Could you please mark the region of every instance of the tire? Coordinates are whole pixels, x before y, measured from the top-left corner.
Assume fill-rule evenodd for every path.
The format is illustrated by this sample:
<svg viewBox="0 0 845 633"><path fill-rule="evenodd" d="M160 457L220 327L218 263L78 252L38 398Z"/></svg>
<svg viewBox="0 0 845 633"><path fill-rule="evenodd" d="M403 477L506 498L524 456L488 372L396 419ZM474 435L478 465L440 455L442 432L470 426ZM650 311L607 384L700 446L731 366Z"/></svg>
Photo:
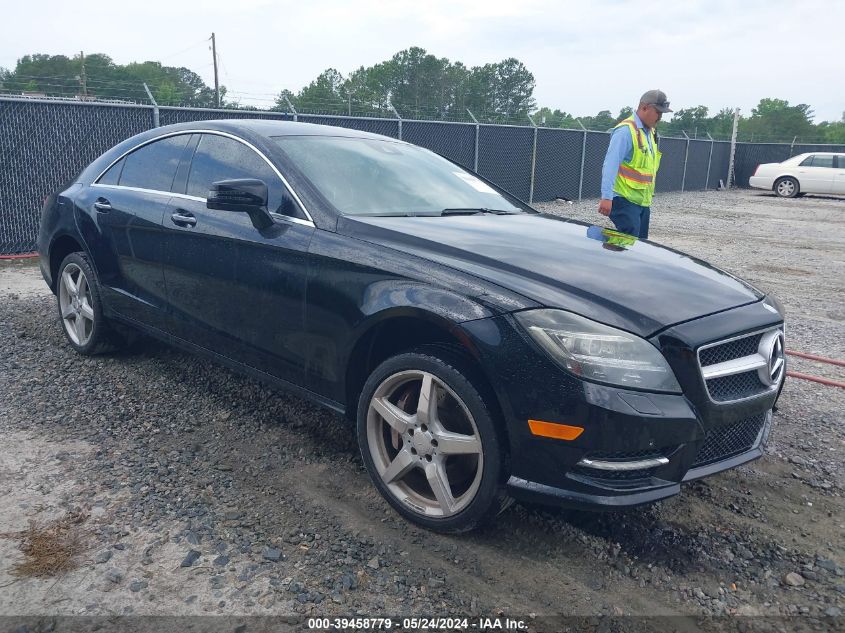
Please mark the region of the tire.
<svg viewBox="0 0 845 633"><path fill-rule="evenodd" d="M81 252L75 252L68 255L62 262L58 271L56 298L60 321L67 340L75 351L83 355L93 355L112 350L123 345L124 341L103 315L100 289L97 277L87 255Z"/></svg>
<svg viewBox="0 0 845 633"><path fill-rule="evenodd" d="M789 198L795 198L800 192L800 187L798 181L792 177L783 177L776 180L773 188L774 192L780 197Z"/></svg>
<svg viewBox="0 0 845 633"><path fill-rule="evenodd" d="M376 368L364 385L357 409L357 433L364 464L377 489L397 512L410 521L430 530L443 533L466 532L489 522L509 504L504 488L506 458L502 433L494 411L482 395L486 391L471 364L447 348L423 347L390 358ZM421 401L420 392L430 395Z"/></svg>

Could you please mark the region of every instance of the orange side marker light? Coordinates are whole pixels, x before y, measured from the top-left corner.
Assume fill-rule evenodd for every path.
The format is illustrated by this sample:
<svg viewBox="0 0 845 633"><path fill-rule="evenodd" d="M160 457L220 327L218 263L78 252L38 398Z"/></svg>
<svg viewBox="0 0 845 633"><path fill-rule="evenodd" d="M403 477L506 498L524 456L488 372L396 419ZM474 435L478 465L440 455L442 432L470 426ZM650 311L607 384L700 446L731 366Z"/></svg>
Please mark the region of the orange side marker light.
<svg viewBox="0 0 845 633"><path fill-rule="evenodd" d="M529 427L533 435L565 440L573 440L580 436L584 431L583 427L574 426L537 420L528 420Z"/></svg>

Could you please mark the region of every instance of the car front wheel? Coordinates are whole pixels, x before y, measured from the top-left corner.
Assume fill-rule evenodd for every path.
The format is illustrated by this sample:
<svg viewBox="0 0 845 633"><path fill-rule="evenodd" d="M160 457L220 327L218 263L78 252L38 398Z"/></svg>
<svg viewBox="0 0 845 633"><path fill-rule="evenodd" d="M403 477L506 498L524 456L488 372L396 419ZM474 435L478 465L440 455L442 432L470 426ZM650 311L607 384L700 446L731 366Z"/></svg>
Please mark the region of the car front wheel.
<svg viewBox="0 0 845 633"><path fill-rule="evenodd" d="M447 350L422 348L415 351L394 356L380 365L367 380L359 402L357 422L358 438L365 466L379 491L398 512L411 521L434 531L455 533L469 530L491 519L507 505L503 487L504 458L500 435L492 411L481 394L485 392L472 366Z"/></svg>
<svg viewBox="0 0 845 633"><path fill-rule="evenodd" d="M799 193L800 189L798 181L791 177L784 177L779 179L775 184L774 189L778 196L788 198L795 198Z"/></svg>

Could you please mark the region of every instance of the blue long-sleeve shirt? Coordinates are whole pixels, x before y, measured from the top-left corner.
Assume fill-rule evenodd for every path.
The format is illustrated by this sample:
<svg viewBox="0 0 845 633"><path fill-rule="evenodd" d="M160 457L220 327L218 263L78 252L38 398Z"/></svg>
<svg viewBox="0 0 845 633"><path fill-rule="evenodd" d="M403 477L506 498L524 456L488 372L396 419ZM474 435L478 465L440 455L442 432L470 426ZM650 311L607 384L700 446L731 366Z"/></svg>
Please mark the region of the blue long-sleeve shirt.
<svg viewBox="0 0 845 633"><path fill-rule="evenodd" d="M621 162L632 160L633 150L633 143L628 125L613 130L603 165L601 185L601 199L610 199L619 194L613 189ZM649 150L653 152L651 135L635 112L633 118L638 128L645 130L644 135L647 139Z"/></svg>

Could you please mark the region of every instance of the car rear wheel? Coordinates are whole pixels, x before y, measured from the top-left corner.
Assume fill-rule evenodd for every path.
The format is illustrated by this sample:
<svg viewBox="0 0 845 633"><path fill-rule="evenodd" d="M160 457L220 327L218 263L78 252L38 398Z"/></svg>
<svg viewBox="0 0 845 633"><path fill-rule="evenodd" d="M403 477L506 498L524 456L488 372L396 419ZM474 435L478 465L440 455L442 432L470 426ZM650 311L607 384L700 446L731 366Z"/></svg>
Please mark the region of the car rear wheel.
<svg viewBox="0 0 845 633"><path fill-rule="evenodd" d="M799 194L800 190L799 184L797 180L791 177L784 177L777 180L774 186L774 191L778 196L788 198L794 198Z"/></svg>
<svg viewBox="0 0 845 633"><path fill-rule="evenodd" d="M73 348L82 355L92 355L112 349L120 344L121 340L103 315L98 280L86 254L79 252L68 254L59 267L57 300L59 315L65 335Z"/></svg>
<svg viewBox="0 0 845 633"><path fill-rule="evenodd" d="M503 486L504 458L500 435L491 410L482 395L484 391L469 364L447 350L422 348L388 359L375 370L365 384L358 406L358 438L365 466L379 491L398 512L411 521L432 530L451 533L464 532L490 520L506 506L507 500Z"/></svg>

